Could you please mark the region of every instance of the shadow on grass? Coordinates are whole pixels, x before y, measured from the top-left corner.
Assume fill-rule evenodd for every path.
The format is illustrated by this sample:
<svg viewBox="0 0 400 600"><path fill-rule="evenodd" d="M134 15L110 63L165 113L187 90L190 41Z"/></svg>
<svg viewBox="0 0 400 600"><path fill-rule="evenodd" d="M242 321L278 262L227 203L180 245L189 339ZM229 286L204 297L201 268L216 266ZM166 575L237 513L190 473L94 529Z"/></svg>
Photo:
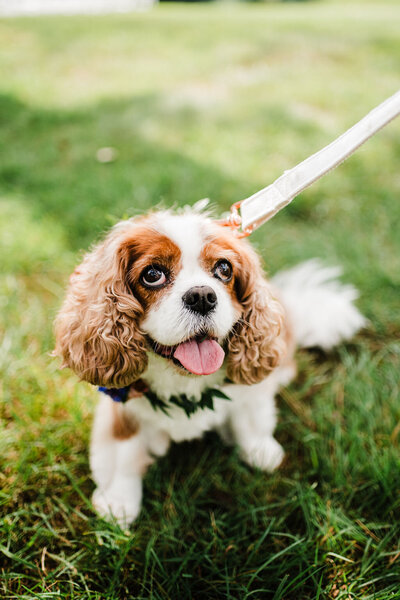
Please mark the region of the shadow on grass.
<svg viewBox="0 0 400 600"><path fill-rule="evenodd" d="M180 206L192 203L207 196L220 202L220 208L227 209L232 201L245 193L244 186L220 172L211 165L201 164L186 156L184 147L180 153L159 143L157 137L161 120L171 120L171 131L176 127L185 128L186 123L198 118L194 112L182 111L177 115L161 109L156 96L102 102L93 106L72 111L41 110L29 107L12 96L2 95L0 99L2 138L0 154L0 193L27 201L36 219L53 219L64 231L70 250L87 247L100 232L121 218L134 215L160 204ZM105 164L96 159L97 149L112 146L117 154L115 161Z"/></svg>

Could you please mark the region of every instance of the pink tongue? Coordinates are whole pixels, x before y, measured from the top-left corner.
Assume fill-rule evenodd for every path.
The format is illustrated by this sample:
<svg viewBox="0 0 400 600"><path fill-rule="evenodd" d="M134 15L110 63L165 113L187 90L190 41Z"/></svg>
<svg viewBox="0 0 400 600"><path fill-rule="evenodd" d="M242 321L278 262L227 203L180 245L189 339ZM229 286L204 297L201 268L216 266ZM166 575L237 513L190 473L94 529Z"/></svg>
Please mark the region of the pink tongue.
<svg viewBox="0 0 400 600"><path fill-rule="evenodd" d="M201 342L193 340L182 343L177 347L174 353L174 357L190 372L197 375L207 375L213 373L219 369L223 362L225 354L220 345L214 340L209 339Z"/></svg>

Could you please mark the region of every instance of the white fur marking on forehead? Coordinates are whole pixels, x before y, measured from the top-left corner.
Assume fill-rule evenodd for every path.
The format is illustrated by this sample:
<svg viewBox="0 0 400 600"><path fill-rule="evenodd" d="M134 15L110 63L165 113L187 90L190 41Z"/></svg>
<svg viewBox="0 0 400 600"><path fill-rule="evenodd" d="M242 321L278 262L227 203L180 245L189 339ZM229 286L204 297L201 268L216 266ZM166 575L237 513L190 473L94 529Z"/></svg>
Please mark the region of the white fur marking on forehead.
<svg viewBox="0 0 400 600"><path fill-rule="evenodd" d="M190 261L197 261L200 255L201 250L204 243L204 235L203 231L205 223L205 219L195 214L174 215L166 212L159 215L157 221L158 230L163 233L173 241L178 246L182 253L182 261L187 264Z"/></svg>

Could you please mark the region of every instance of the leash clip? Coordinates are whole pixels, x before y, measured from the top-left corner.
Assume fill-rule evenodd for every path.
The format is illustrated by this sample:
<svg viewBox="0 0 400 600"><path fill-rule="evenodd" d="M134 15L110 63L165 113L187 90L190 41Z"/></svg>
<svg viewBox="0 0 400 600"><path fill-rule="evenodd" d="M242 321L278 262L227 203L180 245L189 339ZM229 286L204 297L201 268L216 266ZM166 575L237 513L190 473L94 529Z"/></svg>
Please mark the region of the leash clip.
<svg viewBox="0 0 400 600"><path fill-rule="evenodd" d="M243 201L238 201L231 205L230 210L230 214L225 218L217 221L219 225L226 227L230 227L233 231L233 232L239 239L247 237L252 233L255 228L253 225L241 230L242 222L242 218L239 212L242 202Z"/></svg>

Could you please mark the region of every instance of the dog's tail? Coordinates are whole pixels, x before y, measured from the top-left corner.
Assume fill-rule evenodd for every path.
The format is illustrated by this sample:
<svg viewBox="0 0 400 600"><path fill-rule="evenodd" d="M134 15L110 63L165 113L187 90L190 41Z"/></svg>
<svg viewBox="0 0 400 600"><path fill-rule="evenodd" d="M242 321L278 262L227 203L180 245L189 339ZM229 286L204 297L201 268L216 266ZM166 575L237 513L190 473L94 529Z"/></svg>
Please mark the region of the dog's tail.
<svg viewBox="0 0 400 600"><path fill-rule="evenodd" d="M350 339L357 331L367 324L367 321L353 304L359 294L353 286L340 283L337 278L341 273L341 269L337 267L326 267L317 260L309 260L289 270L280 272L273 277L272 281L287 312L292 325L296 342L301 347L311 347L318 346L325 350L329 350L342 341Z"/></svg>

